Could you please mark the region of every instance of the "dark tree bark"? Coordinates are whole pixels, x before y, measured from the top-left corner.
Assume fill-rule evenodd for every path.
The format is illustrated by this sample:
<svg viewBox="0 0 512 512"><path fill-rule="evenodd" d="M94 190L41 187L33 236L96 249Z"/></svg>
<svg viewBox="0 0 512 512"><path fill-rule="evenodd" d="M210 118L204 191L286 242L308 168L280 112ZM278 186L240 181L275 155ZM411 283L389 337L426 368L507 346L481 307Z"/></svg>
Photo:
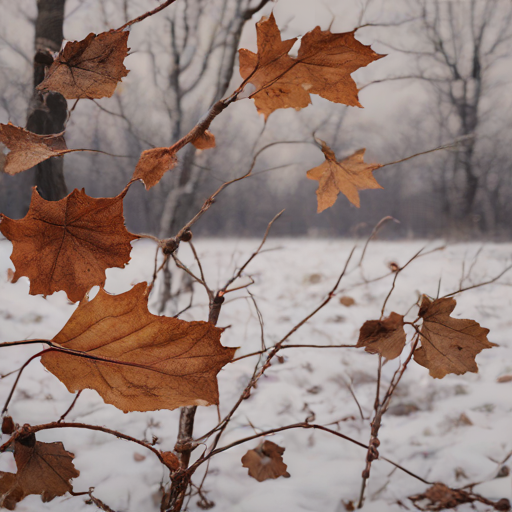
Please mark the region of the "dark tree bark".
<svg viewBox="0 0 512 512"><path fill-rule="evenodd" d="M67 114L67 102L61 94L52 92L43 94L35 90L36 86L44 80L45 67L53 62L50 52L59 52L63 39L63 28L65 0L37 0L38 12L35 29L34 84L34 91L29 107L27 123L27 130L40 134L48 134L59 133L64 130ZM55 201L61 199L67 195L67 188L65 182L63 170L63 157L54 157L40 164L35 167L35 183L41 196L46 199Z"/></svg>

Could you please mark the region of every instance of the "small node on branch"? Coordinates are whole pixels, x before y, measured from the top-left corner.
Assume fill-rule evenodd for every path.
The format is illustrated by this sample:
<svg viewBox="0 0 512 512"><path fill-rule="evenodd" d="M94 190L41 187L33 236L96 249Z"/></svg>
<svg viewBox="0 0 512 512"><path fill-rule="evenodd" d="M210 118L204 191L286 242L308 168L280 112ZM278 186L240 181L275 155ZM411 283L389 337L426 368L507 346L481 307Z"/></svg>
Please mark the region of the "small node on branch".
<svg viewBox="0 0 512 512"><path fill-rule="evenodd" d="M192 231L188 229L180 236L180 241L184 242L188 242L192 240L193 236Z"/></svg>
<svg viewBox="0 0 512 512"><path fill-rule="evenodd" d="M37 64L45 65L46 66L50 66L53 64L54 60L52 54L48 51L39 49L36 53L34 57L34 62Z"/></svg>
<svg viewBox="0 0 512 512"><path fill-rule="evenodd" d="M8 435L12 434L15 430L15 425L13 420L11 416L5 416L2 420L2 425L1 430L3 434L8 434Z"/></svg>
<svg viewBox="0 0 512 512"><path fill-rule="evenodd" d="M164 254L164 255L169 256L173 254L178 248L180 243L173 238L170 238L164 241L163 242L162 250Z"/></svg>

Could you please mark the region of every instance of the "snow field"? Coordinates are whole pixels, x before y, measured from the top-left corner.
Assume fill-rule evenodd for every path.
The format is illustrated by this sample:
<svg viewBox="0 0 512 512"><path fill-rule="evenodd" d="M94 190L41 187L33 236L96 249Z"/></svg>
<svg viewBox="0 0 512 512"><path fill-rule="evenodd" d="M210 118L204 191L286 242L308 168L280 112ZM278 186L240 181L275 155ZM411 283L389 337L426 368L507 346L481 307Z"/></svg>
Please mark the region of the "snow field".
<svg viewBox="0 0 512 512"><path fill-rule="evenodd" d="M512 271L497 283L458 294L454 317L471 318L490 329L489 340L500 345L477 356L480 373L433 380L426 369L412 361L399 386L380 432L381 453L429 481L440 481L455 487L486 480L474 489L489 499L512 498L512 477L493 478L512 447L512 382L497 384L497 377L512 373ZM282 351L283 364L275 359L248 400L244 401L220 442L221 446L263 430L302 421L313 412L317 424L327 425L365 444L369 438L369 419L363 421L348 386L355 393L366 419L371 414L375 397L377 357L355 348L291 348ZM239 461L246 451L259 445L256 439L213 457L203 489L221 512L300 511L343 512L342 500L358 500L366 450L322 431L288 430L268 438L286 448L284 459L292 478L260 482L249 477ZM337 279L355 242L348 240L271 239L246 271L256 282L249 288L264 319L264 340L269 347L320 304ZM159 510L159 486L168 480L166 472L151 451L103 433L76 429L60 429L38 433L39 441L62 441L66 449L75 454L74 464L81 473L73 482L76 493L95 486L94 494L118 512ZM288 340L288 344L355 344L363 321L379 318L383 302L390 289L393 275L373 282L367 282L389 273L389 262L402 266L425 245L427 251L442 246L442 242L376 242L369 243L362 269L357 267L364 242L359 242L336 297ZM413 306L421 293L436 297L459 289L462 271L472 273L462 284L464 288L494 277L511 262L512 244L490 245L455 244L415 260L400 275L385 309L416 318L417 308ZM23 278L16 284L7 282L11 244L0 240L0 342L36 338L51 339L60 331L75 308L61 291L45 299L28 295L28 280ZM141 439L158 438L158 447L171 451L177 436L178 410L125 414L102 401L95 391L85 390L67 420L103 425ZM70 406L74 396L36 360L24 372L9 410L17 424L54 422ZM223 345L240 347L236 357L261 349L261 329L254 303L245 289L228 294L217 325L227 328L222 337ZM398 502L413 508L407 496L425 491L427 486L383 461L374 461L364 511L389 512L404 510ZM257 247L261 241L205 239L194 241L210 288L222 286ZM107 270L106 291L119 294L152 277L155 245L145 240L133 243L132 262L124 269ZM228 413L250 378L257 358L251 357L227 365L219 374L220 415ZM29 496L17 506L17 511L83 511L95 508L84 504L85 498L64 496L44 505L38 496ZM19 368L27 358L43 349L43 345L3 348L0 369L2 375ZM180 316L185 320L206 320L208 299L200 285L194 284L193 306ZM217 424L216 407L198 408L195 431L199 437ZM191 293L185 291L167 307L170 316L188 305ZM189 248L184 243L178 256L194 272L200 272ZM0 455L0 471L16 471L12 454ZM383 367L383 383L388 382L399 363L393 360ZM0 380L0 396L5 400L15 375ZM174 292L188 284L179 271L174 280ZM338 299L342 294L353 298L356 304L345 308ZM199 511L196 495L189 502L189 511ZM157 293L150 300L150 309L156 314ZM200 483L204 470L197 471L193 482ZM245 276L231 287L250 282ZM478 503L476 510L487 510Z"/></svg>

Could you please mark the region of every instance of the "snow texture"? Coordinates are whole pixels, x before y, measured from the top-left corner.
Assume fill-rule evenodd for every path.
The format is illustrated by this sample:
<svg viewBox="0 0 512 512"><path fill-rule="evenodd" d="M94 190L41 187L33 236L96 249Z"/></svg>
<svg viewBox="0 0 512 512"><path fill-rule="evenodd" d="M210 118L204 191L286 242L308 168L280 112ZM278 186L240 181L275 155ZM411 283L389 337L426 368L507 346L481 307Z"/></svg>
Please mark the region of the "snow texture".
<svg viewBox="0 0 512 512"><path fill-rule="evenodd" d="M480 481L474 490L490 499L511 498L512 476L496 478L502 462L512 451L512 382L498 383L498 377L512 373L512 275L505 275L499 282L458 294L454 317L471 318L490 329L489 340L500 345L477 355L479 373L433 380L426 369L412 362L399 386L381 429L381 453L426 479L457 487ZM316 423L328 426L367 444L369 437L369 421L375 397L377 357L355 348L292 348L282 351L284 362L274 361L248 400L244 401L220 442L221 446L260 431L305 420L313 411ZM268 438L285 448L284 460L292 477L259 482L249 477L240 460L246 451L259 445L257 439L213 457L203 490L221 512L299 511L343 512L345 502L358 500L366 450L322 431L289 430ZM334 284L355 242L347 240L268 240L264 251L248 266L246 275L231 287L255 281L250 290L264 318L264 336L267 346L277 342L296 324L319 305ZM169 481L165 470L151 451L100 432L75 429L60 429L38 433L39 441L63 441L65 448L75 454L75 465L81 474L73 483L76 493L94 487L94 494L118 512L159 511L160 485ZM288 344L356 344L360 326L368 319L378 319L393 279L388 266L392 261L402 266L425 245L425 252L444 245L440 242L376 242L370 243L362 267L358 267L363 243L358 244L338 296L289 339ZM476 243L452 245L417 259L400 274L385 311L406 314L406 321L416 318L418 297L423 293L435 297L491 279L511 262L512 244L482 246ZM54 338L75 308L61 291L45 299L28 295L29 281L23 277L16 285L7 281L11 244L0 240L0 341ZM66 420L102 425L150 442L155 435L159 449L172 450L177 436L178 410L125 414L104 403L95 391L85 390ZM36 359L24 371L9 410L16 423L40 424L58 419L74 398ZM374 461L364 511L395 512L414 508L407 497L425 491L427 486L384 461ZM228 294L219 319L219 326L230 326L222 336L223 345L240 347L236 357L261 349L261 330L253 300L244 289ZM259 244L258 240L206 240L195 243L211 289L223 285ZM137 282L152 280L155 245L145 240L133 243L132 262L124 269L108 270L106 291L121 294ZM251 376L257 358L250 357L228 365L219 374L221 416L228 412ZM84 504L86 498L66 496L45 504L35 495L18 504L17 511L89 512L94 506ZM1 349L0 375L16 370L31 355L45 348L39 344ZM180 316L187 321L207 319L207 298L201 286L193 284L193 306ZM167 314L174 314L190 302L190 285L180 272L175 272L174 289L183 292L168 305ZM198 408L195 435L202 435L217 423L216 407ZM194 272L199 272L189 247L184 243L178 255ZM0 471L16 471L11 453L0 455ZM0 379L0 397L6 398L16 375ZM398 363L398 359L383 366L383 384L389 381ZM337 299L343 295L355 298L355 305L346 308ZM188 510L199 511L197 494L189 501ZM349 386L359 401L364 417L363 421ZM204 466L194 476L195 483L201 482ZM149 303L156 314L156 292ZM476 510L487 510L478 503Z"/></svg>

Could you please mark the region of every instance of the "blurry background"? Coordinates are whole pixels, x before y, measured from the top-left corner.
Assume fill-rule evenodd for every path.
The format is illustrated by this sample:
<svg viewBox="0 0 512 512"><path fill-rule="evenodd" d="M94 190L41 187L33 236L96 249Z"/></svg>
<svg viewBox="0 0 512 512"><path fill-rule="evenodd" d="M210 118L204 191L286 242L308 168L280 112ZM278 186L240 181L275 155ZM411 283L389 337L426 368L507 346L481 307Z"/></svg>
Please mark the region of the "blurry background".
<svg viewBox="0 0 512 512"><path fill-rule="evenodd" d="M151 147L168 146L191 128L215 100L227 96L240 82L236 52L240 46L256 51L255 21L273 11L284 38L301 36L318 25L334 32L349 31L358 26L357 38L386 57L354 73L364 109L344 107L313 96L313 104L299 112L292 109L275 111L266 124L249 99L239 100L214 121L211 128L217 139L217 148L201 152L189 147L179 152L180 166L165 175L160 184L146 193L141 183L132 186L124 203L128 229L167 237L175 232L223 181L245 173L256 150L273 141L294 141L298 143L276 145L260 154L253 177L229 187L195 228L195 232L215 236L260 236L271 218L284 207L287 212L273 228L273 234L296 236L366 236L381 218L390 214L402 223L388 226L388 237L512 238L512 3L507 0L293 0L179 0L164 11L132 27L129 42L131 52L125 63L130 72L111 99L78 102L65 129L68 147L99 149L122 157L88 153L66 154L63 164L66 189L83 188L94 197L118 195L131 176L141 151ZM27 127L43 109L33 96L35 49L54 48L63 11L63 40L77 40L118 26L159 4L154 0L0 0L0 121ZM311 143L313 133L331 145L339 159L360 148L367 147L366 161L386 163L463 138L457 149L443 150L374 172L384 189L361 192L361 209L356 209L341 195L332 209L316 214L316 182L306 179L306 171L324 161L321 151ZM13 177L0 173L0 211L16 219L26 214L37 170L32 170Z"/></svg>

